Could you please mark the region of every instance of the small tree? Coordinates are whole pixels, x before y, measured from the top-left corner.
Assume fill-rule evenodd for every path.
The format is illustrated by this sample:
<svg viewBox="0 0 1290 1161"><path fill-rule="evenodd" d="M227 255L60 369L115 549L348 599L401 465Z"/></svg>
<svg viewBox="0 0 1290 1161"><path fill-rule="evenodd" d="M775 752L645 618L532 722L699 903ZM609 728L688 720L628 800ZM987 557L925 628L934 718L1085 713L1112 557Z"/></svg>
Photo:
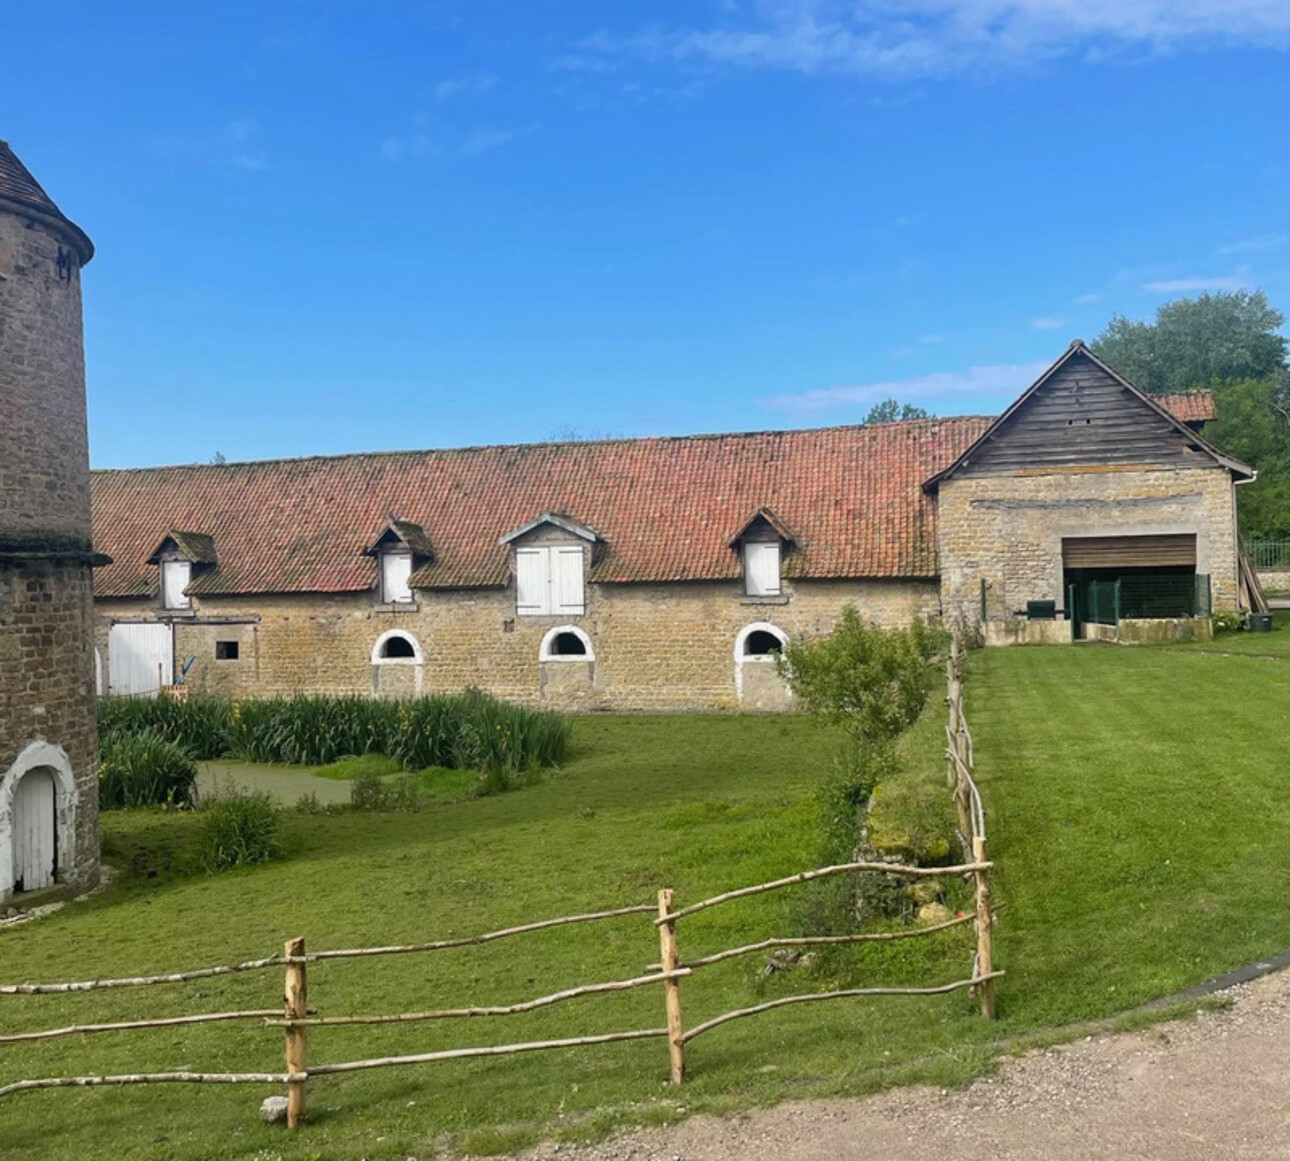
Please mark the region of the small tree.
<svg viewBox="0 0 1290 1161"><path fill-rule="evenodd" d="M848 743L834 774L826 780L819 792L822 856L830 861L852 858L859 843L863 812L876 785L896 769L895 739L917 720L933 689L937 673L932 658L944 645L945 633L918 620L906 628L884 629L865 625L854 606L846 606L835 629L827 636L788 644L778 663L800 703L810 712L845 731Z"/></svg>
<svg viewBox="0 0 1290 1161"><path fill-rule="evenodd" d="M916 720L928 700L935 678L931 657L943 646L943 631L933 630L919 619L906 628L884 629L865 625L853 605L844 607L838 626L826 637L790 643L782 655L780 665L796 696L807 710L844 729L856 741L871 743L893 740Z"/></svg>

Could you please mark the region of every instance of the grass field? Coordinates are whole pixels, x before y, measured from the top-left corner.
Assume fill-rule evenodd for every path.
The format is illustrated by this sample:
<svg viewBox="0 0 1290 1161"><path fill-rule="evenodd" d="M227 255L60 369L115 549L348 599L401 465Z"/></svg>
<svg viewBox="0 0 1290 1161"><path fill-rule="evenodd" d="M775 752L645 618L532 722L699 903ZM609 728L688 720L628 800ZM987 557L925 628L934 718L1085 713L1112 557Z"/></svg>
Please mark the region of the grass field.
<svg viewBox="0 0 1290 1161"><path fill-rule="evenodd" d="M1001 1042L1116 1013L1290 944L1290 797L1284 793L1290 738L1283 726L1290 666L1182 647L1135 649L1090 646L983 651L969 659L968 700L1004 910L996 937L1001 1020L987 1025L966 997L838 1002L779 1012L719 1029L691 1046L691 1079L679 1093L666 1088L666 1047L659 1041L368 1073L311 1083L311 1124L294 1136L256 1123L259 1087L170 1087L26 1094L3 1106L4 1145L23 1158L423 1157L440 1133L480 1151L524 1143L536 1134L593 1135L616 1126L803 1096L859 1092L916 1079L955 1084L986 1068ZM300 817L289 862L211 877L175 877L192 823L185 815L119 814L105 819L108 856L127 870L107 893L39 922L0 932L0 974L7 979L65 979L176 968L264 955L299 933L315 948L444 937L600 906L652 901L658 885L675 886L680 902L813 864L811 790L831 761L835 737L800 717L580 718L573 760L542 783L501 797L430 805L419 814ZM649 919L635 917L435 955L328 964L311 969L310 1000L331 1015L523 999L584 981L634 976L657 957ZM281 1034L253 1026L228 1025L0 1047L0 1077L178 1068L280 1070ZM313 1062L661 1024L661 999L652 988L507 1019L314 1032L309 1047ZM282 981L274 971L163 989L0 999L4 1027L16 1030L140 1015L276 1005ZM853 950L835 969L849 979L944 981L966 974L972 938L963 930L939 940ZM826 986L796 972L764 982L752 956L711 968L683 984L687 1023L779 993ZM707 913L681 928L682 956L781 932L795 920L782 894ZM906 752L932 780L941 778L938 708L907 739Z"/></svg>

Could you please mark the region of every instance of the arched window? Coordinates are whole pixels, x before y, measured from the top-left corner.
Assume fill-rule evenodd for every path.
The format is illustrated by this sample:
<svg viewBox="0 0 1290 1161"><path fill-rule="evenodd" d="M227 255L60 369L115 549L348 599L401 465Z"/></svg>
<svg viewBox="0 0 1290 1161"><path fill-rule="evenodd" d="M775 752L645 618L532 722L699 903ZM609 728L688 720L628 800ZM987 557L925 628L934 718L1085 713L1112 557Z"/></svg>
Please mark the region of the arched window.
<svg viewBox="0 0 1290 1161"><path fill-rule="evenodd" d="M745 642L745 656L766 656L782 652L783 644L777 636L765 630L757 630L749 635Z"/></svg>
<svg viewBox="0 0 1290 1161"><path fill-rule="evenodd" d="M784 632L770 623L760 622L748 625L740 632L736 640L735 655L737 663L752 660L772 660L776 654L781 653L788 640Z"/></svg>
<svg viewBox="0 0 1290 1161"><path fill-rule="evenodd" d="M417 664L422 663L423 657L419 644L413 636L401 630L389 630L379 637L372 650L371 661L374 665L394 663Z"/></svg>
<svg viewBox="0 0 1290 1161"><path fill-rule="evenodd" d="M590 639L584 631L572 625L554 627L546 633L541 643L539 657L541 661L594 661L594 653Z"/></svg>

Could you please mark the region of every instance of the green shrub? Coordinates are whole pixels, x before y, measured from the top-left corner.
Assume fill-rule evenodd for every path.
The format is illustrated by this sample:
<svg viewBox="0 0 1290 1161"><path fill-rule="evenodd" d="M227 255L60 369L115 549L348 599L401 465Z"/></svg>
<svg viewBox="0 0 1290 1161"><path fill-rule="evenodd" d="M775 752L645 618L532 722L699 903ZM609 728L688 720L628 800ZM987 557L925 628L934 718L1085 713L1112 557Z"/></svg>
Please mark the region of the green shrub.
<svg viewBox="0 0 1290 1161"><path fill-rule="evenodd" d="M816 797L819 813L820 857L825 863L834 864L856 860L867 807L878 785L895 774L898 768L894 749L890 742L858 742L851 739L837 760L834 768L817 789Z"/></svg>
<svg viewBox="0 0 1290 1161"><path fill-rule="evenodd" d="M201 862L207 871L215 872L249 864L264 863L280 856L283 850L280 813L269 793L233 790L211 797L202 804L200 835Z"/></svg>
<svg viewBox="0 0 1290 1161"><path fill-rule="evenodd" d="M364 771L351 781L351 807L357 811L379 811L385 809L386 795L384 780L380 775L370 771Z"/></svg>
<svg viewBox="0 0 1290 1161"><path fill-rule="evenodd" d="M182 807L191 805L194 799L197 769L189 752L182 746L150 730L135 733L116 733L104 738L101 745L99 772L99 803L101 809L108 810L155 805Z"/></svg>
<svg viewBox="0 0 1290 1161"><path fill-rule="evenodd" d="M946 645L945 631L916 620L909 627L886 629L865 625L854 606L846 606L836 627L828 636L791 642L778 661L795 694L805 709L843 728L856 739L894 739L917 720L939 676L931 658Z"/></svg>
<svg viewBox="0 0 1290 1161"><path fill-rule="evenodd" d="M151 733L183 746L196 761L217 758L228 752L228 727L234 704L227 699L214 697L195 697L182 700L164 696L152 697L123 697L99 699L97 712L100 737L104 740L124 734Z"/></svg>
<svg viewBox="0 0 1290 1161"><path fill-rule="evenodd" d="M419 810L421 798L420 788L421 780L418 774L407 774L390 782L370 770L357 775L351 785L351 808L357 811L386 811L411 813Z"/></svg>
<svg viewBox="0 0 1290 1161"><path fill-rule="evenodd" d="M398 703L353 696L301 695L239 702L233 708L228 732L230 751L239 757L256 762L279 762L304 765L329 765L344 757L374 753L388 753L397 719Z"/></svg>
<svg viewBox="0 0 1290 1161"><path fill-rule="evenodd" d="M256 762L322 766L326 777L353 777L356 772L384 765L384 772L441 767L475 769L493 774L495 784L507 781L503 776L554 766L566 758L573 738L571 720L560 714L510 705L474 689L458 695L444 695L397 702L354 696L303 695L236 702L215 698L171 699L117 698L100 701L99 722L103 738L148 732L184 745L195 759L206 759L229 755Z"/></svg>
<svg viewBox="0 0 1290 1161"><path fill-rule="evenodd" d="M1216 632L1233 632L1244 628L1245 622L1241 614L1235 612L1222 611L1212 614L1213 625Z"/></svg>

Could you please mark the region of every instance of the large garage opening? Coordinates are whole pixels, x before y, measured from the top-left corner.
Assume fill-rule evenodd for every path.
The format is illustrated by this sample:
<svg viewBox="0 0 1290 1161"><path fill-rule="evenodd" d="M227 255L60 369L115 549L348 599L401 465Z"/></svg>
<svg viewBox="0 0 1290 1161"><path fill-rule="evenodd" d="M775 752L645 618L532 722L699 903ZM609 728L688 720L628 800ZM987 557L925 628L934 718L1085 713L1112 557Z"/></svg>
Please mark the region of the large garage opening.
<svg viewBox="0 0 1290 1161"><path fill-rule="evenodd" d="M1094 626L1116 626L1123 620L1188 618L1210 615L1209 577L1196 572L1196 534L1168 534L1139 536L1066 538L1062 541L1064 578L1068 611L1078 640L1100 636Z"/></svg>

